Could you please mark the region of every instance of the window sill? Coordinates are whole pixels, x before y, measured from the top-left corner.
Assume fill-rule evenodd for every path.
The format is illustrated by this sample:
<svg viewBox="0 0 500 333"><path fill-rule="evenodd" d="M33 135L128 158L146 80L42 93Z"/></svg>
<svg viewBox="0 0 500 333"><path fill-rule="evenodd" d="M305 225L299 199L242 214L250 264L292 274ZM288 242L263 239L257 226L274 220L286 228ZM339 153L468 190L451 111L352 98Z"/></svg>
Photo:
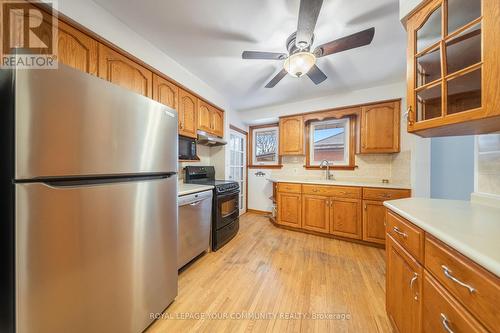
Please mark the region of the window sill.
<svg viewBox="0 0 500 333"><path fill-rule="evenodd" d="M280 169L284 166L282 165L247 165L248 169Z"/></svg>
<svg viewBox="0 0 500 333"><path fill-rule="evenodd" d="M330 166L329 169L332 170L354 170L359 167L357 166ZM326 168L325 167L321 168L320 166L316 166L304 165L304 168L308 170L326 170Z"/></svg>

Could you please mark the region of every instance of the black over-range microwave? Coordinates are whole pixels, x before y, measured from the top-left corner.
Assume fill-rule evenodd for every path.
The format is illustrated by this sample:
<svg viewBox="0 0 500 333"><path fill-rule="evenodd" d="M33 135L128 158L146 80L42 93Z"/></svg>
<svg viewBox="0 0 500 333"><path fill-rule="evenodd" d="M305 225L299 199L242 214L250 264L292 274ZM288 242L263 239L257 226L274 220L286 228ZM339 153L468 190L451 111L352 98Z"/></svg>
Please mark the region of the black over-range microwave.
<svg viewBox="0 0 500 333"><path fill-rule="evenodd" d="M179 143L178 156L179 160L198 160L197 154L196 143L196 139L186 137L182 136L179 136Z"/></svg>

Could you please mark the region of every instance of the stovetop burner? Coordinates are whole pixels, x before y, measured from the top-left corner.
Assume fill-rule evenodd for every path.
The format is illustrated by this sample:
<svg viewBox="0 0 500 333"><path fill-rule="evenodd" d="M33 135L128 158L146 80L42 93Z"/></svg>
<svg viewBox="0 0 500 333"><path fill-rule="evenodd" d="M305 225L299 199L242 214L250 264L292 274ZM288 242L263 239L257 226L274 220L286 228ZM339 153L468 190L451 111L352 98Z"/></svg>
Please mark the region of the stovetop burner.
<svg viewBox="0 0 500 333"><path fill-rule="evenodd" d="M188 183L207 185L211 185L214 186L217 193L224 193L239 190L239 185L237 182L228 180L219 180L215 179L215 170L213 166L186 166L185 171L185 182Z"/></svg>

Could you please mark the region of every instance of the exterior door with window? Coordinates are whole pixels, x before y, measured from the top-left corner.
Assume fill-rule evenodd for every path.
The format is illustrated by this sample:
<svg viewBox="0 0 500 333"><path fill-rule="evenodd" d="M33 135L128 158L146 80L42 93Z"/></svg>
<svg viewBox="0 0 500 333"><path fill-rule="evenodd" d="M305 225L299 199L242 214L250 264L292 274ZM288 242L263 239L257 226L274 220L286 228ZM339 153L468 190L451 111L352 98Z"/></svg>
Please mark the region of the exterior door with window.
<svg viewBox="0 0 500 333"><path fill-rule="evenodd" d="M240 187L239 203L240 215L246 212L246 171L246 148L247 144L245 135L236 131L231 129L230 134L229 147L230 145L230 172L229 176L230 180L238 182Z"/></svg>

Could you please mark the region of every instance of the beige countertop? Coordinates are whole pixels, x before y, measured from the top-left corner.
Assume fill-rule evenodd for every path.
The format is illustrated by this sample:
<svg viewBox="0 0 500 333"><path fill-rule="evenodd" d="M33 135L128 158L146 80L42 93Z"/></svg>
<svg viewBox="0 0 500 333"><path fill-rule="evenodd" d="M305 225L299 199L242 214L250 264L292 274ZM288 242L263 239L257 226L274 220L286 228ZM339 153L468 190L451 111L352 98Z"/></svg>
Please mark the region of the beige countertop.
<svg viewBox="0 0 500 333"><path fill-rule="evenodd" d="M500 277L500 207L485 205L467 201L419 198L408 198L396 200L385 201L384 205L393 211L416 225L496 275Z"/></svg>
<svg viewBox="0 0 500 333"><path fill-rule="evenodd" d="M368 181L358 181L336 180L312 179L303 178L281 177L272 177L267 179L272 182L300 183L305 184L330 185L345 186L368 187L378 188L399 189L410 189L409 185L398 184L392 183L387 183Z"/></svg>
<svg viewBox="0 0 500 333"><path fill-rule="evenodd" d="M178 191L178 196L188 195L189 194L200 192L208 190L212 190L215 186L207 185L191 184L183 183L179 182Z"/></svg>

